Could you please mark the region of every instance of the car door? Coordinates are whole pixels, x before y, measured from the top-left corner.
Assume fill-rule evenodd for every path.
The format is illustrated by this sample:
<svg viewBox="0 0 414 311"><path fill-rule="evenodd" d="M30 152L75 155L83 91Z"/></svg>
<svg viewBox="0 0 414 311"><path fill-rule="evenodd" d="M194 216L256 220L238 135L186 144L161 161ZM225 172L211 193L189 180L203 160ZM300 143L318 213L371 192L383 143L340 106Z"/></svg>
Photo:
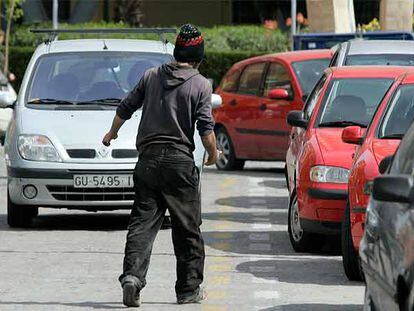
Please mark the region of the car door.
<svg viewBox="0 0 414 311"><path fill-rule="evenodd" d="M289 189L293 190L295 181L294 178L297 165L297 161L299 154L300 150L304 143L306 133L306 129L301 128L297 127L293 127L290 133L289 142L289 147L286 156L287 173L288 175ZM310 94L306 102L303 109L303 116L305 120L309 122L311 118L314 108L321 98L323 91L327 78L327 76L323 75L314 88Z"/></svg>
<svg viewBox="0 0 414 311"><path fill-rule="evenodd" d="M258 130L256 121L259 117L259 99L258 95L262 82L264 71L266 64L263 60L248 64L244 67L240 76L238 86L232 100L228 102L228 109L227 111L228 121L232 130L231 134L236 153L238 158L247 159L263 159L256 142L260 134Z"/></svg>
<svg viewBox="0 0 414 311"><path fill-rule="evenodd" d="M258 134L256 142L263 158L271 160L274 159L281 160L285 159L289 136L290 128L286 121L287 115L292 108L293 98L294 100L292 85L292 81L287 69L284 64L276 61L270 62L265 76L263 88L257 108L258 112L257 126ZM274 89L283 89L287 90L289 97L285 99L272 99L268 98L269 92Z"/></svg>

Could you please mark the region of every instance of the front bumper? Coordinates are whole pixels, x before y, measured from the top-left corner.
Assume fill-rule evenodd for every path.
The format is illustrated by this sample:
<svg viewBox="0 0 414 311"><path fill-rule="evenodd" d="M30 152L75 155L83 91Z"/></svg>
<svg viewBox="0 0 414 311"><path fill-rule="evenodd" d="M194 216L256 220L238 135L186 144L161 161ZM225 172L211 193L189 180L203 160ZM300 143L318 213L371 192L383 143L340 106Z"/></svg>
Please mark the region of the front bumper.
<svg viewBox="0 0 414 311"><path fill-rule="evenodd" d="M77 170L63 169L59 170L53 169L34 169L16 168L8 167L8 189L11 201L16 204L20 205L75 209L90 210L94 211L99 210L103 210L128 209L132 206L134 198L134 188L73 188L73 175L78 174L133 174L133 170ZM35 186L38 192L34 199L27 199L23 194L23 188L27 185L31 185Z"/></svg>

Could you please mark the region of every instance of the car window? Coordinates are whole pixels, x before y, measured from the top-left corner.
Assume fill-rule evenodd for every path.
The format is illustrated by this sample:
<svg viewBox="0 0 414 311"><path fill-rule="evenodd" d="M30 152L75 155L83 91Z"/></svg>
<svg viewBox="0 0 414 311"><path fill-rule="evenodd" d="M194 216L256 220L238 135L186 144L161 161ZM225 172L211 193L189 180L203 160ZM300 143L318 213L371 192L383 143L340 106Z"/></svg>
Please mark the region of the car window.
<svg viewBox="0 0 414 311"><path fill-rule="evenodd" d="M238 93L250 95L257 95L259 90L264 70L266 63L262 62L263 63L257 63L246 66L241 75L238 89Z"/></svg>
<svg viewBox="0 0 414 311"><path fill-rule="evenodd" d="M414 175L414 156L413 158L414 150L414 124L412 124L401 142L392 162L390 170L390 174L407 174Z"/></svg>
<svg viewBox="0 0 414 311"><path fill-rule="evenodd" d="M314 59L310 60L293 62L292 65L296 76L299 82L299 84L302 90L302 95L308 95L312 90L315 85L321 76L323 75L324 71L328 66L330 59L328 58L322 58L320 59Z"/></svg>
<svg viewBox="0 0 414 311"><path fill-rule="evenodd" d="M327 94L321 107L318 126L333 127L345 127L353 124L366 127L370 122L378 106L393 82L393 79L371 78L346 78L342 79L337 79L331 82L326 94Z"/></svg>
<svg viewBox="0 0 414 311"><path fill-rule="evenodd" d="M234 92L237 88L237 83L241 72L238 68L238 70L234 70L228 73L223 79L220 86L223 91L228 92Z"/></svg>
<svg viewBox="0 0 414 311"><path fill-rule="evenodd" d="M27 100L29 101L36 99L54 99L73 102L95 100L107 98L113 98L122 99L139 81L147 69L158 66L171 60L170 55L151 53L123 52L106 52L92 52L62 53L46 55L40 58L35 66L34 73L31 78Z"/></svg>
<svg viewBox="0 0 414 311"><path fill-rule="evenodd" d="M387 65L408 66L414 66L414 54L377 54L379 55L371 54L366 54L364 55L348 55L345 62L347 66L364 65Z"/></svg>
<svg viewBox="0 0 414 311"><path fill-rule="evenodd" d="M321 78L314 88L309 96L306 101L303 111L303 115L306 120L310 120L313 111L316 105L321 94L321 92L328 76L325 75L321 77Z"/></svg>
<svg viewBox="0 0 414 311"><path fill-rule="evenodd" d="M414 119L414 85L403 85L398 88L387 110L383 119L379 132L379 138L392 138L401 139L408 129Z"/></svg>
<svg viewBox="0 0 414 311"><path fill-rule="evenodd" d="M281 88L286 89L290 93L292 92L291 87L291 80L289 75L285 67L281 64L274 62L270 64L266 77L264 87L264 91L263 93L264 97L267 97L270 90L277 88Z"/></svg>

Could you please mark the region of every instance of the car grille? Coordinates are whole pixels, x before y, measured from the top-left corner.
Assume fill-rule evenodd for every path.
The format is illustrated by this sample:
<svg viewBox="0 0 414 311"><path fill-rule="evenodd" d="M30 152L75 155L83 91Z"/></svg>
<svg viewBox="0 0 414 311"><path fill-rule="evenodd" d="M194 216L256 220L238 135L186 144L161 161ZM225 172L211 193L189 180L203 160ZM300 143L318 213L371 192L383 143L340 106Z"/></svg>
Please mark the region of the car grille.
<svg viewBox="0 0 414 311"><path fill-rule="evenodd" d="M134 188L76 188L72 186L50 186L50 185L46 187L50 193L56 200L63 201L126 201L133 201L135 196L134 195Z"/></svg>
<svg viewBox="0 0 414 311"><path fill-rule="evenodd" d="M115 158L137 158L138 156L138 151L135 149L116 149L112 150L112 157Z"/></svg>
<svg viewBox="0 0 414 311"><path fill-rule="evenodd" d="M85 158L89 159L91 158L95 158L96 154L96 151L93 149L68 149L67 151L68 155L72 158L78 158L76 159Z"/></svg>

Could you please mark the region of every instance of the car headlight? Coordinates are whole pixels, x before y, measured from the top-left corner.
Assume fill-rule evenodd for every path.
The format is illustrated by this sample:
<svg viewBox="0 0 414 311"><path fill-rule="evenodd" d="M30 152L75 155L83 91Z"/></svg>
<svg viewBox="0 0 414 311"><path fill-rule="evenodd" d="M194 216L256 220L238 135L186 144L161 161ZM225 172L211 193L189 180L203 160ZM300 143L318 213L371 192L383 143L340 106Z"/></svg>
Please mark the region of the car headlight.
<svg viewBox="0 0 414 311"><path fill-rule="evenodd" d="M18 149L21 157L27 160L37 161L56 162L62 162L62 161L57 151L51 142L46 136L40 135L20 135L18 139Z"/></svg>
<svg viewBox="0 0 414 311"><path fill-rule="evenodd" d="M346 183L348 182L349 174L349 170L344 168L339 167L325 166L315 166L311 168L310 173L310 180L314 182L327 183Z"/></svg>

